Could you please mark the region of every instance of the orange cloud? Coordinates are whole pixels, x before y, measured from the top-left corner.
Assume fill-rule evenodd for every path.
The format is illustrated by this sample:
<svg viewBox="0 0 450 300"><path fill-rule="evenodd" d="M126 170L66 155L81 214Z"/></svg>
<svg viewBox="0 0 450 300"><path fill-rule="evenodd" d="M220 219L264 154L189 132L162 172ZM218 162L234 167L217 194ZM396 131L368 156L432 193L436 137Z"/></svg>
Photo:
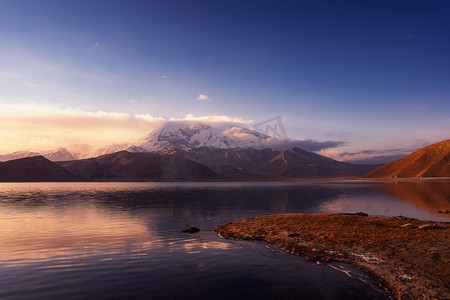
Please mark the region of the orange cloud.
<svg viewBox="0 0 450 300"><path fill-rule="evenodd" d="M134 142L147 134L156 127L168 120L161 117L155 117L149 114L134 114L98 111L90 112L75 108L63 108L52 105L20 104L0 104L0 154L7 154L15 151L26 150L38 152L62 147L73 148L88 147L92 149L115 143ZM185 120L194 120L210 122L221 121L244 123L249 122L241 119L214 115L196 117L189 113L185 118L176 119L171 117L170 121Z"/></svg>
<svg viewBox="0 0 450 300"><path fill-rule="evenodd" d="M166 119L160 118L145 114L110 113L101 111L95 112L88 112L77 109L68 108L64 109L54 106L45 105L23 104L14 105L8 104L0 104L0 153L8 153L12 151L25 150L42 151L62 146L66 147L70 145L83 143L98 147L112 143L137 140Z"/></svg>

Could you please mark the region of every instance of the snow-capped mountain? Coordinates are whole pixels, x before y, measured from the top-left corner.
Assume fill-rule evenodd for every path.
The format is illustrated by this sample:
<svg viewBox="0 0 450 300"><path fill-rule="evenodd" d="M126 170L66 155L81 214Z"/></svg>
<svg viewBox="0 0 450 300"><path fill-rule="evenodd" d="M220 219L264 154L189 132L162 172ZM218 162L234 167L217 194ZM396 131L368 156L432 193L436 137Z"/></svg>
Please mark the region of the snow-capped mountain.
<svg viewBox="0 0 450 300"><path fill-rule="evenodd" d="M196 121L172 121L164 124L146 136L140 139L135 147L132 146L127 149L133 152L147 152L176 149L183 149L196 148L206 146L217 148L238 148L243 147L260 148L261 144L270 137L266 135L242 126L241 124L228 122L214 122L208 123Z"/></svg>
<svg viewBox="0 0 450 300"><path fill-rule="evenodd" d="M61 147L56 150L46 151L40 153L36 152L24 151L19 151L9 154L4 155L0 155L0 161L6 161L23 158L37 156L41 155L48 159L52 161L63 161L74 160L78 158L76 157L72 154L65 148Z"/></svg>
<svg viewBox="0 0 450 300"><path fill-rule="evenodd" d="M66 148L60 147L55 151L51 151L43 152L41 155L48 159L52 161L65 161L78 159L73 154L69 152Z"/></svg>
<svg viewBox="0 0 450 300"><path fill-rule="evenodd" d="M0 155L0 161L2 162L17 159L36 156L41 155L40 153L27 151L18 151L8 154Z"/></svg>
<svg viewBox="0 0 450 300"><path fill-rule="evenodd" d="M243 123L225 122L176 121L168 121L139 140L134 143L127 142L118 144L113 144L105 146L93 151L89 149L83 152L71 151L62 147L56 150L40 152L20 151L4 155L0 155L0 161L4 161L41 155L52 161L69 161L73 160L99 156L113 153L124 150L131 152L151 152L167 150L192 149L206 146L220 149L235 148L254 148L258 149L268 147L274 142L274 138L248 128Z"/></svg>
<svg viewBox="0 0 450 300"><path fill-rule="evenodd" d="M128 148L133 146L133 144L129 143L122 143L120 144L113 144L102 147L99 149L95 151L90 155L88 156L95 157L102 155L109 154L124 150L128 149ZM137 151L132 151L128 150L131 152L139 152Z"/></svg>

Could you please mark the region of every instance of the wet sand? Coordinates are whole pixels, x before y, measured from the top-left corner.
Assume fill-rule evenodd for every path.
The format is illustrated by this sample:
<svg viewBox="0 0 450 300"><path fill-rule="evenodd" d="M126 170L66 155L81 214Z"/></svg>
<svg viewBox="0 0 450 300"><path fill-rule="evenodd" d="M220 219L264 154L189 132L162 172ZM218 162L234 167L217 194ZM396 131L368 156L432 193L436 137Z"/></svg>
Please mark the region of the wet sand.
<svg viewBox="0 0 450 300"><path fill-rule="evenodd" d="M217 226L216 230L220 236L233 239L254 240L260 240L272 243L287 251L297 255L303 255L312 260L325 262L338 261L352 264L374 275L382 286L391 292L392 298L403 299L450 299L450 222L431 222L403 217L383 218L352 214L287 214L248 218L238 222Z"/></svg>

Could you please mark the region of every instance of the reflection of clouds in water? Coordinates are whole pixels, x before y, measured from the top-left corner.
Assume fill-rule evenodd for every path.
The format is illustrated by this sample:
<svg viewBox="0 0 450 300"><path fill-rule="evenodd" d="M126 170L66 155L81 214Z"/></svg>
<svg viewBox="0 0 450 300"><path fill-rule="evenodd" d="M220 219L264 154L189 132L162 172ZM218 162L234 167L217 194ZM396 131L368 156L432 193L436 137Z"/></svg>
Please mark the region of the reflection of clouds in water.
<svg viewBox="0 0 450 300"><path fill-rule="evenodd" d="M182 250L189 254L196 254L200 253L204 250L228 250L233 248L237 248L237 246L232 244L228 242L216 241L193 240L191 241L183 241L183 243L177 242L173 242L169 243L169 252L173 252Z"/></svg>
<svg viewBox="0 0 450 300"><path fill-rule="evenodd" d="M188 253L196 249L205 249L212 250L210 249L226 250L231 248L231 244L218 241L207 241L209 242L201 241L195 241L193 242L189 242L185 243L182 245L183 247Z"/></svg>
<svg viewBox="0 0 450 300"><path fill-rule="evenodd" d="M159 247L158 242L148 230L148 224L124 212L113 214L107 211L90 206L73 206L68 210L64 210L64 213L50 209L41 209L37 212L31 211L26 212L18 209L11 209L0 211L0 260L7 265L26 265L30 263L42 261L61 261L68 258L72 259L97 255L109 255L123 253L130 255L141 251Z"/></svg>

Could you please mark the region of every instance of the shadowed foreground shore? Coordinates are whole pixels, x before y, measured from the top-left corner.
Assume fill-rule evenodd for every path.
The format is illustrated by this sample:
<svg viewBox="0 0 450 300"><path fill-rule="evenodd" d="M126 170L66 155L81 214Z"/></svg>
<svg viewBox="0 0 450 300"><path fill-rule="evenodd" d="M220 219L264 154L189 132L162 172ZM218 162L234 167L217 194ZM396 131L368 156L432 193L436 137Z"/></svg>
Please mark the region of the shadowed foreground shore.
<svg viewBox="0 0 450 300"><path fill-rule="evenodd" d="M449 266L450 256L450 222L429 222L404 217L382 218L366 216L358 214L287 214L248 218L238 222L217 226L216 230L220 236L227 238L250 240L262 240L276 245L285 250L298 255L304 255L309 259L328 262L335 260L353 264L372 274L378 279L380 284L389 290L396 299L450 299L450 270Z"/></svg>

